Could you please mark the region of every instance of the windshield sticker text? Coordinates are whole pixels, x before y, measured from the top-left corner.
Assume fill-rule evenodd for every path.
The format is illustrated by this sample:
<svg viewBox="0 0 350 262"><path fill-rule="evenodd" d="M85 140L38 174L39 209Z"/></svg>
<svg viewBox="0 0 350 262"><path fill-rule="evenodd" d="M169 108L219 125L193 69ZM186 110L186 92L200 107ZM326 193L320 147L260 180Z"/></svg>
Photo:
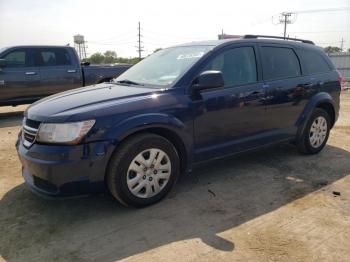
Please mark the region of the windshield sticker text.
<svg viewBox="0 0 350 262"><path fill-rule="evenodd" d="M186 59L198 58L203 56L204 54L204 52L199 52L195 53L185 54L180 54L177 58L177 60Z"/></svg>

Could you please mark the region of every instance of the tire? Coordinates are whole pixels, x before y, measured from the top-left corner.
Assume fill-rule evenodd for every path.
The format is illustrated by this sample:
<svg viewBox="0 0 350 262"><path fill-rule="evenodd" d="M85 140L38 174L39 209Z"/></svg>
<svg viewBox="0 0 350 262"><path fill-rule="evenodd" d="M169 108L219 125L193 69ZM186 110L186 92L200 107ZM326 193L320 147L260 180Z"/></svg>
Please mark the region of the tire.
<svg viewBox="0 0 350 262"><path fill-rule="evenodd" d="M122 204L127 206L142 207L154 204L164 198L175 184L179 176L179 157L173 144L163 137L155 134L145 133L133 136L124 141L112 156L108 165L106 177L107 186L111 194Z"/></svg>
<svg viewBox="0 0 350 262"><path fill-rule="evenodd" d="M312 113L306 125L302 134L301 134L297 144L298 150L300 153L307 154L317 154L323 149L327 142L329 135L331 124L330 117L328 113L324 110L317 107ZM316 128L312 128L317 126L319 122L321 125ZM325 126L321 123L325 123ZM313 130L317 130L314 133ZM317 139L317 134L318 136L319 139Z"/></svg>

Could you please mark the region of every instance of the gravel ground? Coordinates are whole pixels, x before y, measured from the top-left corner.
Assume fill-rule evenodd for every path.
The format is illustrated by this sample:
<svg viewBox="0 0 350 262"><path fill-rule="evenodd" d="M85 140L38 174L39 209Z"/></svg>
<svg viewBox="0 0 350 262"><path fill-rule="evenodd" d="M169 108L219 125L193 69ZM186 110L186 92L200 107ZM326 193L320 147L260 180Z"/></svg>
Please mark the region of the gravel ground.
<svg viewBox="0 0 350 262"><path fill-rule="evenodd" d="M122 207L109 197L101 195L78 199L54 201L44 200L32 194L24 185L14 145L25 106L0 108L0 260L9 261L170 261L178 260L183 261L350 261L350 92L344 92L340 119L331 133L328 146L317 156L300 156L292 145L283 145L233 158L214 162L195 171L192 176L183 178L167 198L158 204L145 209L129 209Z"/></svg>

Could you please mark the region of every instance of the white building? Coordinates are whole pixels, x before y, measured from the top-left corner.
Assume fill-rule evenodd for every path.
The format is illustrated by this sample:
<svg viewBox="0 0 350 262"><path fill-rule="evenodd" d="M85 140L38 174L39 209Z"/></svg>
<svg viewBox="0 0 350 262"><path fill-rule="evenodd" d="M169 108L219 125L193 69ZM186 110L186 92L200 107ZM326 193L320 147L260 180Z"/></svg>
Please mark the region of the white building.
<svg viewBox="0 0 350 262"><path fill-rule="evenodd" d="M332 61L336 67L342 75L346 81L350 81L350 53L348 52L342 52L338 53L330 53L329 56Z"/></svg>

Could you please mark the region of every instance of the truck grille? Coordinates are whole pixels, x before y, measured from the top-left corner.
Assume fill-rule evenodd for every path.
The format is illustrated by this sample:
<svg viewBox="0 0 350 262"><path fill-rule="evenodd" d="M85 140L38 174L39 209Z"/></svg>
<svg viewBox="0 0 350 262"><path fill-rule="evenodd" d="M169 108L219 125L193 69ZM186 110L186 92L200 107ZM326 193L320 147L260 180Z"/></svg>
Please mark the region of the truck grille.
<svg viewBox="0 0 350 262"><path fill-rule="evenodd" d="M39 126L40 126L40 122L24 118L22 127L23 145L28 148L29 147L35 142L35 141Z"/></svg>

